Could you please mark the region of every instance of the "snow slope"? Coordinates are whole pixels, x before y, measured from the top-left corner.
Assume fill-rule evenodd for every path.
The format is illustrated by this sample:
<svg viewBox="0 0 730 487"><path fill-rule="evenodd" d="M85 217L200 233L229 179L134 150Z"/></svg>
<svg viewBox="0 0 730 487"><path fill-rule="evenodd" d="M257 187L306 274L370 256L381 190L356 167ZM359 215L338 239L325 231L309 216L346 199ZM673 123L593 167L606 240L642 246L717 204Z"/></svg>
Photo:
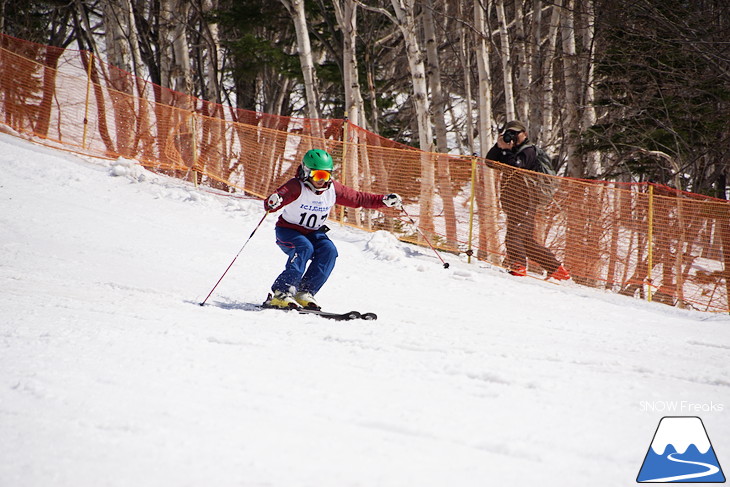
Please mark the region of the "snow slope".
<svg viewBox="0 0 730 487"><path fill-rule="evenodd" d="M385 232L370 234L334 224L330 234L341 254L332 277L317 298L327 309L377 311L379 321L332 322L316 317L251 308L262 301L286 259L273 242L273 216L265 220L204 308L199 305L263 215L260 201L216 195L122 162L89 161L0 133L0 485L5 486L485 486L612 486L633 484L660 418L668 413L646 405L681 404L673 415L701 415L721 464L730 465L730 319L726 316L684 311L575 286L518 278L447 255L451 267L446 271L430 250L404 245Z"/></svg>

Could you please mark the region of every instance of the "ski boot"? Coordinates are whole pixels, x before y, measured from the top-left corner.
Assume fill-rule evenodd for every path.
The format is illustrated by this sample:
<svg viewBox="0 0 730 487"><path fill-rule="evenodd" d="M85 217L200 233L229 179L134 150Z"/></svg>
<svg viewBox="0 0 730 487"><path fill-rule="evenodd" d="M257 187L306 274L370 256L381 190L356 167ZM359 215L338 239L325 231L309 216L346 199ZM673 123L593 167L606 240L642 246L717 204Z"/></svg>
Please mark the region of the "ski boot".
<svg viewBox="0 0 730 487"><path fill-rule="evenodd" d="M269 294L266 301L263 304L264 307L285 309L296 309L300 308L300 306L290 293L283 291L276 290L273 294Z"/></svg>
<svg viewBox="0 0 730 487"><path fill-rule="evenodd" d="M306 309L320 310L321 308L316 301L313 295L306 291L299 291L294 296L295 301L302 307Z"/></svg>

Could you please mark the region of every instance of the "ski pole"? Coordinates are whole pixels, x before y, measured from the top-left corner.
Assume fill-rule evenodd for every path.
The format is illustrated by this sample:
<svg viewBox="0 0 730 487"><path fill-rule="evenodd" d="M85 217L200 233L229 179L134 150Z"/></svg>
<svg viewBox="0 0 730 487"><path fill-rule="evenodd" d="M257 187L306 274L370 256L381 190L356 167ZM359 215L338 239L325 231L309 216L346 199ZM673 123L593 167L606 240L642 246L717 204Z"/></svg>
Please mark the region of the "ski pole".
<svg viewBox="0 0 730 487"><path fill-rule="evenodd" d="M265 212L263 216L254 229L248 238L226 269L219 279L213 287L210 292L203 301L198 304L203 307L222 280L223 278L232 266L238 257L242 252L255 233L263 222L269 212Z"/></svg>
<svg viewBox="0 0 730 487"><path fill-rule="evenodd" d="M436 250L422 231L419 227L411 217L406 211L404 207L401 206L401 209L413 225L415 226L417 230L437 256L442 263L444 268L447 269L449 268L449 263L446 263L439 253Z"/></svg>

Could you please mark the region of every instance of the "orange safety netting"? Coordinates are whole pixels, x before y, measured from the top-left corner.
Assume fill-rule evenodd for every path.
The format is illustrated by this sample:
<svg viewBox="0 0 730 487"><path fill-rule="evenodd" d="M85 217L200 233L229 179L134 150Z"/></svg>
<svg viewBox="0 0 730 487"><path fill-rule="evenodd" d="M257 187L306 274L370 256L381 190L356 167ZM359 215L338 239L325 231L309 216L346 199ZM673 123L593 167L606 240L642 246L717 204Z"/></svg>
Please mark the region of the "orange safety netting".
<svg viewBox="0 0 730 487"><path fill-rule="evenodd" d="M570 270L575 282L608 291L698 310L729 312L730 281L726 272L730 259L730 209L728 202L656 185L584 181L526 172L479 158L425 152L385 139L343 120L317 120L275 116L218 105L162 88L104 63L87 52L48 47L0 35L0 115L5 126L38 142L89 155L136 160L149 169L229 192L242 192L262 199L295 173L303 154L312 147L329 150L336 162L336 175L341 182L359 190L378 193L397 192L403 196L408 216L417 219L418 228L394 210L377 211L336 207L330 218L371 231L385 228L406 241L424 245L423 238L442 251L472 255L482 261L501 266L505 257L506 215L518 213L529 197L535 202L534 235ZM510 192L508 181L520 181L526 191ZM542 272L535 262L530 262L531 270Z"/></svg>

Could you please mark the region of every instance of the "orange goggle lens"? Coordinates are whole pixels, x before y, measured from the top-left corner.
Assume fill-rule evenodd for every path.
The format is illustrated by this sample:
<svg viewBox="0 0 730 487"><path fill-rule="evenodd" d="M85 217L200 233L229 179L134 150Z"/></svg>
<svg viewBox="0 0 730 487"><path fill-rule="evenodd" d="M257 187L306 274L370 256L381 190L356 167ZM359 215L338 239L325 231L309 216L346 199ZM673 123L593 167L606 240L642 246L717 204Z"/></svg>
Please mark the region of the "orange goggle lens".
<svg viewBox="0 0 730 487"><path fill-rule="evenodd" d="M331 175L330 171L322 170L315 170L311 171L310 176L313 181L329 181L331 177Z"/></svg>

